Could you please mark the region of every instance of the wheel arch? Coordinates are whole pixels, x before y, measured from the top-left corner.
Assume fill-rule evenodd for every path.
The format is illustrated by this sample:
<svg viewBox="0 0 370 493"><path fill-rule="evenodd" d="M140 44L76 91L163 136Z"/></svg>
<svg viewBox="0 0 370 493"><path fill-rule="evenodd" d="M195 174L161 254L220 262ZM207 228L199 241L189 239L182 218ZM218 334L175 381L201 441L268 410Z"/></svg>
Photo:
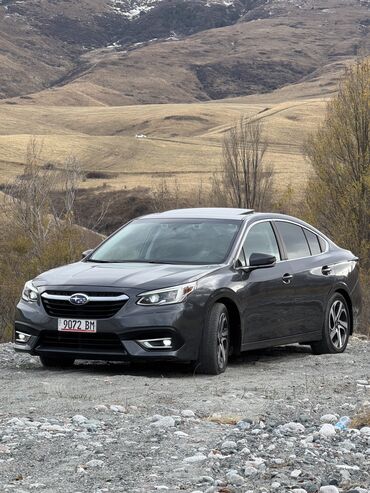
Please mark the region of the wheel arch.
<svg viewBox="0 0 370 493"><path fill-rule="evenodd" d="M220 293L217 297L213 298L210 305L210 309L215 303L220 303L224 304L228 311L229 318L230 322L230 329L231 345L233 354L239 354L241 350L242 336L242 330L241 317L239 309L237 304L228 293Z"/></svg>

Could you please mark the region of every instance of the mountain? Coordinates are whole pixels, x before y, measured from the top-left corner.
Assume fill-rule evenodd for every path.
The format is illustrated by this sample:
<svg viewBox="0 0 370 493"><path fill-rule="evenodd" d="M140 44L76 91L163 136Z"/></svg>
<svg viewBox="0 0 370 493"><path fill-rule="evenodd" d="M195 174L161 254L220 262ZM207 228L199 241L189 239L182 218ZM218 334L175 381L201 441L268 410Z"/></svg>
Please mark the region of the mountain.
<svg viewBox="0 0 370 493"><path fill-rule="evenodd" d="M339 66L345 61L370 50L370 0L138 0L83 0L76 2L68 0L0 0L0 97L8 104L77 105L91 106L160 103L182 103L213 100L271 91L289 84L307 81L313 78L329 64Z"/></svg>

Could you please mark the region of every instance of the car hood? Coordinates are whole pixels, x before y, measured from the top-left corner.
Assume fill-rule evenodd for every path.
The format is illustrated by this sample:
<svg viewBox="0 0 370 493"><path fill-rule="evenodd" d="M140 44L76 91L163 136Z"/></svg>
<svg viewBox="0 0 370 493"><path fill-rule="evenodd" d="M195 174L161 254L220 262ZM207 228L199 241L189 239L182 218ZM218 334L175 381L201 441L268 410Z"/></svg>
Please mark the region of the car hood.
<svg viewBox="0 0 370 493"><path fill-rule="evenodd" d="M218 265L179 265L139 263L122 263L102 264L90 262L78 262L45 272L34 279L34 283L37 287L54 286L83 286L131 288L145 289L147 290L168 287L188 282L194 281L211 272L221 267Z"/></svg>

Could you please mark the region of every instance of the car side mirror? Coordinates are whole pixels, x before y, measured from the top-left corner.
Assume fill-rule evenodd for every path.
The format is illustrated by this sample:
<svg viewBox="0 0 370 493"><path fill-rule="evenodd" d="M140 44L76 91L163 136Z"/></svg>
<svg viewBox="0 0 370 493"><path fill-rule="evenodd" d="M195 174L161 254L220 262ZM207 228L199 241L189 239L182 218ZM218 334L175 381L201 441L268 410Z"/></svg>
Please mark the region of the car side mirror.
<svg viewBox="0 0 370 493"><path fill-rule="evenodd" d="M93 249L89 249L85 251L83 251L81 257L82 255L82 259L83 259L93 252Z"/></svg>
<svg viewBox="0 0 370 493"><path fill-rule="evenodd" d="M249 258L249 268L251 269L255 269L266 268L275 266L276 262L276 257L268 254L260 253L252 253Z"/></svg>

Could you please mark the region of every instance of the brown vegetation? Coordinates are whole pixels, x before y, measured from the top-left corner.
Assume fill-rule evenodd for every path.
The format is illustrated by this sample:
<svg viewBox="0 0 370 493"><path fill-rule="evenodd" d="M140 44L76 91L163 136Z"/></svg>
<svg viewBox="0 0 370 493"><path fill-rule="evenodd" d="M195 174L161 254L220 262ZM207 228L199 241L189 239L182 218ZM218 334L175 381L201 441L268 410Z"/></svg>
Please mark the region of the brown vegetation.
<svg viewBox="0 0 370 493"><path fill-rule="evenodd" d="M273 168L265 162L266 153L268 145L264 135L261 120L248 119L244 117L225 134L223 145L223 158L220 171L213 178L213 193L219 205L260 210L265 210L271 203L271 198L273 183Z"/></svg>
<svg viewBox="0 0 370 493"><path fill-rule="evenodd" d="M370 130L370 58L359 61L348 69L337 96L328 104L326 118L321 127L309 139L306 146L307 155L314 172L309 182L306 195L306 213L308 220L314 223L340 245L349 249L359 256L362 269L364 294L366 302L362 330L370 330L370 282Z"/></svg>
<svg viewBox="0 0 370 493"><path fill-rule="evenodd" d="M25 281L33 278L41 272L77 259L85 248L94 246L102 239L97 235L78 227L74 223L74 205L79 175L79 170L76 161L72 159L66 162L65 171L48 170L37 165L40 157L41 144L35 140L31 140L27 150L28 162L24 175L20 177L11 185L10 194L2 195L0 207L0 341L10 337L15 308ZM61 191L63 199L63 207L60 211L56 210L51 199L52 193L57 187Z"/></svg>

